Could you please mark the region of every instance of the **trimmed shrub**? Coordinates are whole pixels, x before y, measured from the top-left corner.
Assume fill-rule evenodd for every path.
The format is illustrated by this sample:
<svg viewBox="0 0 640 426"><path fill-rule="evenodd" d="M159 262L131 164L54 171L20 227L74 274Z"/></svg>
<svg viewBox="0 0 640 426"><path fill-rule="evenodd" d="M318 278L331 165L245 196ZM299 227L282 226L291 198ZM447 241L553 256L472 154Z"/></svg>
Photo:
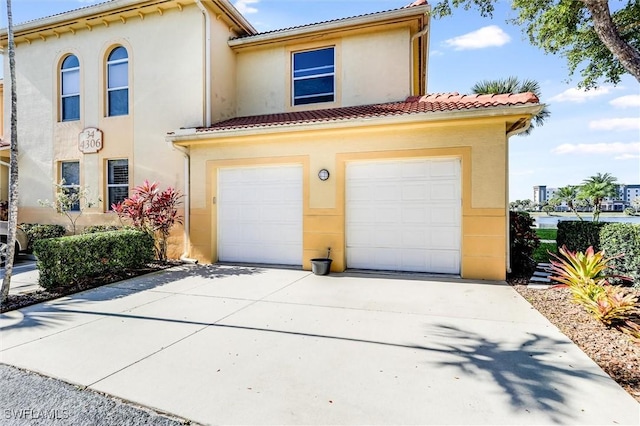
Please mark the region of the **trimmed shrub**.
<svg viewBox="0 0 640 426"><path fill-rule="evenodd" d="M123 227L114 225L91 225L93 226L88 226L83 229L83 234L87 234L103 232L118 231L123 229Z"/></svg>
<svg viewBox="0 0 640 426"><path fill-rule="evenodd" d="M46 288L53 288L63 286L71 286L83 283L96 276L120 273L128 269L133 269L142 267L154 258L154 239L146 233L134 230L124 230L89 234L83 234L65 237L40 240L35 243L34 250L38 260L37 264L40 274L39 284Z"/></svg>
<svg viewBox="0 0 640 426"><path fill-rule="evenodd" d="M24 231L28 238L28 244L27 251L32 252L36 241L51 238L58 238L64 236L66 232L66 230L64 226L52 224L35 224L23 223L18 226Z"/></svg>
<svg viewBox="0 0 640 426"><path fill-rule="evenodd" d="M535 268L536 264L532 256L535 250L539 247L540 243L539 239L532 227L534 223L534 219L527 213L523 212L510 212L510 262L513 275L530 275Z"/></svg>
<svg viewBox="0 0 640 426"><path fill-rule="evenodd" d="M591 245L596 251L600 250L600 242L599 231L606 224L602 222L580 221L559 221L557 228L558 229L556 241L558 247L566 246L568 250L573 251L585 252Z"/></svg>
<svg viewBox="0 0 640 426"><path fill-rule="evenodd" d="M601 245L600 249L604 250L608 258L623 255L614 259L610 260L608 274L613 275L617 275L629 277L633 280L633 287L640 287L640 225L624 223L608 223L601 228L599 235ZM613 277L612 281L628 284L630 283Z"/></svg>

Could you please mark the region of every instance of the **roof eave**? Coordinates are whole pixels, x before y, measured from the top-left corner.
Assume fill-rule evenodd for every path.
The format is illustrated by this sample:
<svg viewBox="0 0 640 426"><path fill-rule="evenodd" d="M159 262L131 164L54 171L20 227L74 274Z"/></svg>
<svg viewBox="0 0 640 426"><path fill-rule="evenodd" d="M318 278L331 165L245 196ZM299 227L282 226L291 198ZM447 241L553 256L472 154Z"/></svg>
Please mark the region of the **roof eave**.
<svg viewBox="0 0 640 426"><path fill-rule="evenodd" d="M245 37L228 40L229 46L233 48L241 48L284 40L292 38L297 38L311 35L317 33L323 33L340 31L346 29L376 25L390 21L399 20L405 20L413 18L420 18L429 14L431 9L429 5L424 5L405 8L342 19L320 23L307 25Z"/></svg>
<svg viewBox="0 0 640 426"><path fill-rule="evenodd" d="M533 116L541 110L544 105L536 104L501 107L492 107L469 110L444 111L410 114L397 116L367 117L334 121L326 121L306 123L278 124L278 125L217 130L180 129L166 136L166 141L179 145L191 145L186 142L199 142L234 137L252 136L282 133L351 128L369 126L375 126L399 124L409 124L423 122L433 122L480 118L502 117L528 115Z"/></svg>
<svg viewBox="0 0 640 426"><path fill-rule="evenodd" d="M136 8L147 7L157 2L153 0L144 1L136 0L116 0L61 13L20 24L14 26L14 35L19 36L23 33L29 33L41 28L47 28L61 25L67 22L71 22L86 19L96 15L110 14L128 8ZM210 0L228 16L230 20L240 28L250 34L257 34L256 30L237 10L228 0ZM0 38L7 38L7 27L0 29Z"/></svg>

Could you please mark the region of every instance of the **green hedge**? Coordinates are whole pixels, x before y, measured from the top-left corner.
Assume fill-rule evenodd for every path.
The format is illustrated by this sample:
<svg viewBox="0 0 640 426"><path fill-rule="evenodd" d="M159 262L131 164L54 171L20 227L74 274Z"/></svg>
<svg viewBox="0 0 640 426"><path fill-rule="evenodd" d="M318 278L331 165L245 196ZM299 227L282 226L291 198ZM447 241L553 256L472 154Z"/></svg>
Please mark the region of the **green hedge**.
<svg viewBox="0 0 640 426"><path fill-rule="evenodd" d="M593 246L596 251L604 250L607 257L622 255L620 258L610 261L611 268L606 274L626 276L632 279L634 287L640 288L640 225L634 224L609 222L561 221L558 225L557 247L566 246L569 250L584 252L589 246ZM613 279L613 283L621 283L621 280Z"/></svg>
<svg viewBox="0 0 640 426"><path fill-rule="evenodd" d="M83 229L83 234L87 234L103 232L118 231L124 229L123 227L114 225L91 225L93 226L88 226Z"/></svg>
<svg viewBox="0 0 640 426"><path fill-rule="evenodd" d="M34 247L35 242L43 239L63 237L67 231L64 226L52 224L41 224L23 223L18 226L26 233L28 240L28 244L27 251L32 252Z"/></svg>
<svg viewBox="0 0 640 426"><path fill-rule="evenodd" d="M600 238L599 234L601 229L606 223L602 222L580 221L559 221L557 227L557 236L556 240L558 248L565 246L570 250L584 252L590 245L595 248L600 247Z"/></svg>
<svg viewBox="0 0 640 426"><path fill-rule="evenodd" d="M71 286L85 282L91 278L102 275L121 272L127 269L139 268L154 259L154 242L151 236L143 232L132 230L124 230L80 235L40 240L35 243L34 252L38 259L37 266L40 273L39 284L46 288L52 288L62 286Z"/></svg>
<svg viewBox="0 0 640 426"><path fill-rule="evenodd" d="M601 229L599 236L601 244L600 249L604 251L607 257L623 255L609 262L610 269L607 273L613 275L619 275L628 277L632 279L634 287L640 287L640 225L624 223L609 223ZM613 279L616 284L622 280Z"/></svg>

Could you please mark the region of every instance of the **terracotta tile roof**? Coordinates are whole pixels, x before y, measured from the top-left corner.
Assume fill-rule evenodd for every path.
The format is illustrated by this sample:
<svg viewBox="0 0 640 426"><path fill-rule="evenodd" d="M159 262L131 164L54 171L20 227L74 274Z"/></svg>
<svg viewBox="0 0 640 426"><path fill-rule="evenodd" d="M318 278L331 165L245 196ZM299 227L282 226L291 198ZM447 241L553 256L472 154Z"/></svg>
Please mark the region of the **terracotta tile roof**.
<svg viewBox="0 0 640 426"><path fill-rule="evenodd" d="M286 125L344 121L356 119L417 114L426 114L436 112L468 110L482 109L540 103L538 99L532 92L516 94L484 95L461 95L457 93L431 94L419 97L409 97L405 101L389 103L336 108L239 117L226 120L216 123L209 127L196 128L196 132L210 132L239 129L282 126Z"/></svg>
<svg viewBox="0 0 640 426"><path fill-rule="evenodd" d="M248 38L267 34L271 34L318 25L336 22L339 22L355 18L358 18L375 15L387 12L425 5L428 4L427 0L418 0L396 9L385 10L385 11L372 12L354 16L339 18L294 26L285 28L281 28L269 31L266 31L254 34L243 35L236 37L232 37L231 40Z"/></svg>

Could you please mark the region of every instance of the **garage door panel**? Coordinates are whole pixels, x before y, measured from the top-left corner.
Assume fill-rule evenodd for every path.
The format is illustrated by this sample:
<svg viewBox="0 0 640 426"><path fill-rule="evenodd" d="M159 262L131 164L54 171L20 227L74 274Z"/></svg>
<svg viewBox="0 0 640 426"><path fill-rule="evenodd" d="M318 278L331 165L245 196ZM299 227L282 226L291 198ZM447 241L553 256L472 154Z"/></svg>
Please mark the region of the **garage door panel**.
<svg viewBox="0 0 640 426"><path fill-rule="evenodd" d="M390 183L385 183L371 188L370 193L371 191L374 195L373 199L377 201L388 202L392 202L400 200L400 195L398 192L397 186Z"/></svg>
<svg viewBox="0 0 640 426"><path fill-rule="evenodd" d="M406 183L402 184L401 192L403 201L426 201L430 199L429 183L425 182L416 182L414 183Z"/></svg>
<svg viewBox="0 0 640 426"><path fill-rule="evenodd" d="M425 207L419 207L411 206L402 210L401 215L403 224L411 224L415 226L426 223L430 223L430 216L427 211Z"/></svg>
<svg viewBox="0 0 640 426"><path fill-rule="evenodd" d="M458 179L460 172L460 165L459 161L455 160L435 160L431 161L430 167L431 171L431 177L448 177L454 179Z"/></svg>
<svg viewBox="0 0 640 426"><path fill-rule="evenodd" d="M452 273L456 274L460 272L461 200L460 160L456 159L419 159L380 162L352 163L347 166L346 217L347 266L354 268Z"/></svg>
<svg viewBox="0 0 640 426"><path fill-rule="evenodd" d="M275 166L268 167L220 169L218 179L218 256L220 261L228 261L301 265L302 258L302 166Z"/></svg>
<svg viewBox="0 0 640 426"><path fill-rule="evenodd" d="M440 273L451 274L455 274L459 273L460 257L459 252L449 251L432 251L430 256L431 260L431 272Z"/></svg>

